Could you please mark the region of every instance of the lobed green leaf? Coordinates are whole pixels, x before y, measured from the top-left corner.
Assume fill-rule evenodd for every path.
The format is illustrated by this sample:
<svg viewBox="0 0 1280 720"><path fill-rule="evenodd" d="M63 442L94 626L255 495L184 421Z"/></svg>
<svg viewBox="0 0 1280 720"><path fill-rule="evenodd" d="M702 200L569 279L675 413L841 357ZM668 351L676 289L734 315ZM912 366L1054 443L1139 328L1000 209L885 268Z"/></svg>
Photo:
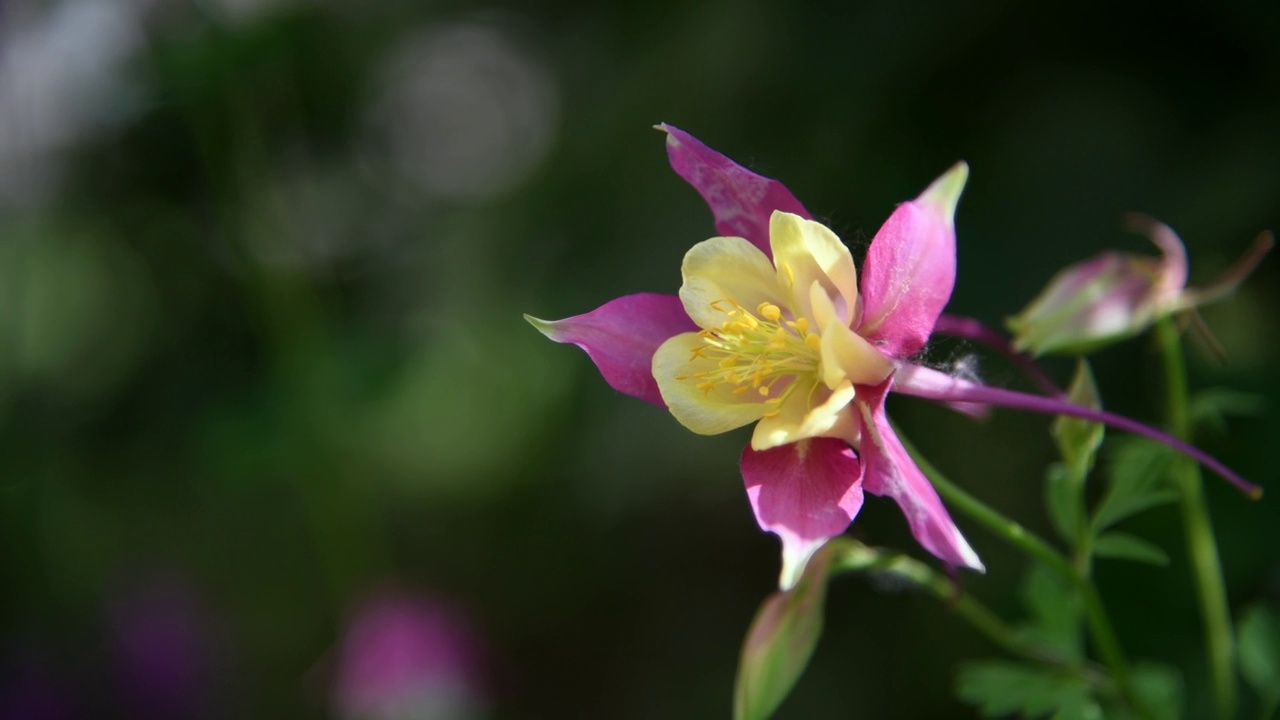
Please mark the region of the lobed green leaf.
<svg viewBox="0 0 1280 720"><path fill-rule="evenodd" d="M1062 671L1013 661L981 661L962 664L958 675L956 693L961 700L976 706L984 716L993 717L1015 714L1027 718L1043 717L1052 714L1056 717L1071 717L1061 714L1065 708L1087 708L1092 702L1090 687L1080 678Z"/></svg>
<svg viewBox="0 0 1280 720"><path fill-rule="evenodd" d="M1084 650L1080 619L1081 609L1079 594L1060 575L1044 565L1036 564L1028 574L1022 587L1022 600L1029 613L1027 631L1040 642L1059 651L1066 659L1081 660L1084 656Z"/></svg>
<svg viewBox="0 0 1280 720"><path fill-rule="evenodd" d="M1179 495L1168 481L1168 473L1174 454L1167 446L1144 438L1126 438L1113 444L1110 462L1110 486L1095 510L1092 521L1093 532L1098 533L1126 518L1152 507L1176 501Z"/></svg>
<svg viewBox="0 0 1280 720"><path fill-rule="evenodd" d="M1257 416L1262 414L1266 405L1265 399L1260 395L1222 387L1208 388L1197 393L1190 401L1190 412L1193 424L1198 428L1208 428L1225 435L1227 431L1226 418L1233 416Z"/></svg>
<svg viewBox="0 0 1280 720"><path fill-rule="evenodd" d="M1084 512L1081 483L1065 463L1053 463L1048 468L1046 475L1045 502L1048 516L1058 536L1071 547L1077 546L1081 540Z"/></svg>
<svg viewBox="0 0 1280 720"><path fill-rule="evenodd" d="M1093 551L1096 556L1105 558L1131 560L1166 567L1169 563L1169 556L1163 549L1149 542L1128 534L1117 532L1107 532L1098 537L1094 542Z"/></svg>

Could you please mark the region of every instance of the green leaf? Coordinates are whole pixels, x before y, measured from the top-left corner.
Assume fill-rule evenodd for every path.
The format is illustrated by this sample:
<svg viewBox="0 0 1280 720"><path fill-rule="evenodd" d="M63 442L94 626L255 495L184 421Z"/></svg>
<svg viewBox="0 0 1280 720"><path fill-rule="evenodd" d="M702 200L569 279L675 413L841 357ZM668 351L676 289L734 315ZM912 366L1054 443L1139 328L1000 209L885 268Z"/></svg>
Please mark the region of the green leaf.
<svg viewBox="0 0 1280 720"><path fill-rule="evenodd" d="M1080 481L1073 474L1071 469L1063 463L1052 463L1047 470L1045 497L1047 514L1056 532L1070 546L1075 547L1081 541L1082 521L1084 512Z"/></svg>
<svg viewBox="0 0 1280 720"><path fill-rule="evenodd" d="M1081 678L1058 670L1010 661L982 661L963 664L958 673L956 693L961 700L976 706L983 715L989 717L1017 714L1024 717L1062 716L1062 708L1086 707L1091 703L1090 688Z"/></svg>
<svg viewBox="0 0 1280 720"><path fill-rule="evenodd" d="M1102 423L1064 416L1059 416L1053 423L1051 432L1057 442L1061 455L1066 462L1082 479L1092 467L1096 453L1102 442L1105 431ZM1096 409L1101 407L1100 397L1088 362L1081 358L1077 364L1076 372L1067 394L1069 400L1078 405Z"/></svg>
<svg viewBox="0 0 1280 720"><path fill-rule="evenodd" d="M1102 708L1092 697L1082 696L1069 699L1061 705L1050 720L1104 720L1104 714Z"/></svg>
<svg viewBox="0 0 1280 720"><path fill-rule="evenodd" d="M1136 666L1131 676L1131 682L1135 693L1142 704L1143 716L1155 720L1179 720L1183 704L1183 693L1181 676L1175 668L1157 663L1141 663Z"/></svg>
<svg viewBox="0 0 1280 720"><path fill-rule="evenodd" d="M1098 505L1092 521L1093 532L1097 533L1132 515L1155 506L1176 501L1179 495L1168 481L1168 471L1174 454L1167 446L1144 438L1124 438L1112 444L1110 482L1108 490Z"/></svg>
<svg viewBox="0 0 1280 720"><path fill-rule="evenodd" d="M1169 557L1161 548L1149 542L1128 534L1117 532L1108 532L1098 537L1094 542L1093 551L1096 556L1106 558L1131 560L1166 567L1169 563Z"/></svg>
<svg viewBox="0 0 1280 720"><path fill-rule="evenodd" d="M1257 416L1262 414L1266 405L1265 399L1258 394L1242 392L1228 388L1208 388L1197 393L1190 401L1190 414L1195 427L1209 428L1225 435L1227 431L1226 418L1232 416Z"/></svg>
<svg viewBox="0 0 1280 720"><path fill-rule="evenodd" d="M803 672L821 635L829 566L839 543L832 542L823 547L809 560L801 577L790 591L772 593L760 607L748 632L741 654L735 689L734 720L755 720L768 718L785 698Z"/></svg>
<svg viewBox="0 0 1280 720"><path fill-rule="evenodd" d="M1254 605L1243 612L1237 627L1237 643L1241 673L1259 697L1263 710L1261 717L1271 717L1280 705L1280 622L1270 608L1264 605Z"/></svg>
<svg viewBox="0 0 1280 720"><path fill-rule="evenodd" d="M1064 657L1075 660L1082 659L1084 654L1080 620L1080 601L1077 593L1060 575L1043 565L1037 563L1027 575L1022 590L1022 600L1029 613L1027 632L1040 642L1061 652Z"/></svg>

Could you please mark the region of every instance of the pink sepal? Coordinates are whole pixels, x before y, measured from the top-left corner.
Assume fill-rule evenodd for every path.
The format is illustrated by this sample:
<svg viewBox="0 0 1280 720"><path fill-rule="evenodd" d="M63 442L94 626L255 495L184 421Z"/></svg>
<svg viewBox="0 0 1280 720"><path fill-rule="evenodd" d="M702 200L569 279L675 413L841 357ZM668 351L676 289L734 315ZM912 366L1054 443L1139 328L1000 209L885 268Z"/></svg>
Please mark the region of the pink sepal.
<svg viewBox="0 0 1280 720"><path fill-rule="evenodd" d="M984 566L952 520L933 487L903 447L888 422L883 403L894 378L890 378L880 385L872 387L859 387L857 404L863 420L863 432L860 447L864 475L863 484L866 491L894 499L905 515L914 537L925 549L949 564L984 572Z"/></svg>
<svg viewBox="0 0 1280 720"><path fill-rule="evenodd" d="M617 298L587 313L557 321L545 321L525 315L526 319L549 338L557 342L574 344L586 351L610 386L619 391L665 408L652 372L652 357L659 346L673 335L697 330L696 326L688 317L678 296L652 293L641 293Z"/></svg>
<svg viewBox="0 0 1280 720"><path fill-rule="evenodd" d="M717 232L725 236L744 237L772 258L769 235L770 217L775 210L783 210L810 220L810 214L782 183L752 172L705 145L688 133L667 124L659 124L657 128L667 133L667 150L670 163L675 172L697 190L713 212Z"/></svg>
<svg viewBox="0 0 1280 720"><path fill-rule="evenodd" d="M800 576L809 557L829 539L844 532L862 506L863 494L859 481L860 469L858 460L845 441L828 438L815 438L762 451L753 451L749 445L744 451L741 460L741 470L751 504L760 528L780 536L783 546L783 566L780 585L783 590L789 589Z"/></svg>

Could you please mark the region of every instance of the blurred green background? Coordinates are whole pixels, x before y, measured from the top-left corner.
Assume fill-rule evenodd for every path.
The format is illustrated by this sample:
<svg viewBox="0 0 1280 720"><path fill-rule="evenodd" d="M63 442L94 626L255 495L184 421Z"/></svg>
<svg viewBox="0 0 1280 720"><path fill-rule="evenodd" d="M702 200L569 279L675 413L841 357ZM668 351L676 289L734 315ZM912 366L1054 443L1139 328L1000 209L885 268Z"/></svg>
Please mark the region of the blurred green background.
<svg viewBox="0 0 1280 720"><path fill-rule="evenodd" d="M959 281L949 310L998 325L1030 300L1058 268L1107 248L1153 253L1145 239L1121 231L1121 213L1137 209L1170 223L1189 245L1193 284L1214 278L1261 230L1280 226L1280 4L787 3L750 0L675 3L212 0L9 0L0 6L0 693L12 717L336 717L337 655L360 600L387 588L444 603L466 618L481 657L466 707L438 718L727 718L739 644L756 607L777 582L778 542L755 527L736 466L745 435L696 438L659 410L610 391L581 352L545 341L520 315L573 316L627 292L677 290L683 251L714 233L706 206L668 167L655 122L669 122L788 187L861 255L883 218L959 158L973 169L958 215ZM834 582L825 637L780 718L971 717L951 696L956 661L999 654L932 599L851 577ZM1233 606L1280 601L1280 490L1273 451L1280 443L1275 257L1234 298L1203 313L1229 354L1225 365L1193 351L1193 387L1228 386L1263 398L1261 409L1197 440L1269 493L1256 504L1207 477ZM1053 450L1046 419L1002 411L983 424L906 397L890 410L931 460L976 495L1048 535L1039 488ZM1098 574L1130 654L1170 661L1184 671L1188 718L1208 708L1197 617L1174 507L1160 507L1126 528L1170 549L1168 569L1103 561ZM1094 371L1111 409L1159 422L1159 367L1146 338L1100 353ZM1025 560L964 518L958 520L990 571L962 577L967 589L1013 617ZM922 556L892 503L870 497L851 534ZM1006 365L966 343L940 338L928 353L937 365L973 362L988 383L1026 387ZM1046 367L1065 382L1071 363L1051 360Z"/></svg>

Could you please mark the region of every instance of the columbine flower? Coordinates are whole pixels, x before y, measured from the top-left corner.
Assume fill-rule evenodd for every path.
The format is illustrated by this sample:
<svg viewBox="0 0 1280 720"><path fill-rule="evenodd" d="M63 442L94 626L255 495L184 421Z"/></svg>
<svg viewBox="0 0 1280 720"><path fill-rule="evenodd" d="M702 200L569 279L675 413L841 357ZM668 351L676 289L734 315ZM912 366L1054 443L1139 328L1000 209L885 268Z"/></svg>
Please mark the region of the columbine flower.
<svg viewBox="0 0 1280 720"><path fill-rule="evenodd" d="M676 128L664 126L672 167L704 196L715 214L721 236L696 245L685 257L680 296L639 295L620 298L586 315L555 322L530 320L551 339L583 346L615 389L667 406L682 424L705 435L760 421L740 464L759 526L780 536L783 543L782 587L793 584L810 555L828 539L843 532L860 509L864 490L896 499L921 545L950 564L982 570L983 566L889 426L883 407L896 365L921 349L951 292L955 274L953 214L968 168L959 163L914 201L899 206L871 243L860 287L850 252L831 231L813 220L785 186L744 169Z"/></svg>
<svg viewBox="0 0 1280 720"><path fill-rule="evenodd" d="M1130 224L1135 231L1145 232L1162 253L1160 258L1113 252L1106 252L1060 271L1049 283L1045 290L1018 315L1006 321L1014 336L1014 348L1039 355L1052 352L1085 353L1110 343L1137 335L1163 316L1212 302L1230 295L1272 246L1270 234L1263 234L1237 263L1212 284L1203 288L1185 288L1188 273L1185 246L1168 225L1135 215Z"/></svg>
<svg viewBox="0 0 1280 720"><path fill-rule="evenodd" d="M740 469L760 528L778 535L783 543L782 589L793 586L809 557L827 540L843 532L861 508L864 491L893 498L905 514L915 539L947 564L983 571L983 566L946 511L934 489L898 440L885 415L885 398L893 390L946 402L994 404L1102 421L1151 437L1188 453L1248 491L1256 490L1211 458L1171 436L1123 418L1062 400L993 388L912 364L909 359L924 347L953 289L956 265L953 214L967 176L967 166L958 163L915 199L896 208L869 245L860 283L848 250L829 229L814 221L784 185L746 170L678 129L663 124L671 167L706 199L722 236L695 245L685 257L680 295L638 294L618 298L587 314L552 322L525 316L550 339L583 347L613 388L669 409L681 423L698 433L715 434L756 422L751 444L743 452Z"/></svg>

